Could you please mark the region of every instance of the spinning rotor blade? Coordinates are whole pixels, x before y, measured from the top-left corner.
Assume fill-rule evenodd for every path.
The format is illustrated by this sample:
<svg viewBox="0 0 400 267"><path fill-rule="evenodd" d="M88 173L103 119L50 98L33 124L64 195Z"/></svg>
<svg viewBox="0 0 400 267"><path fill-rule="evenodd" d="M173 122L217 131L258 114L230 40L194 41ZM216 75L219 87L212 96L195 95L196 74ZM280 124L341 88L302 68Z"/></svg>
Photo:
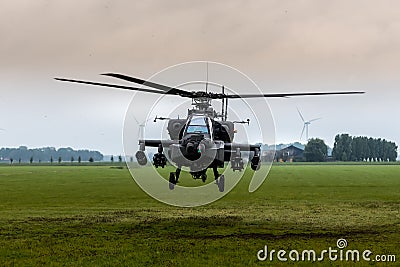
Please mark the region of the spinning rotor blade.
<svg viewBox="0 0 400 267"><path fill-rule="evenodd" d="M219 93L203 92L204 91L191 92L176 88L163 85L156 83L133 77L121 74L111 73L105 73L101 75L112 77L139 84L157 89L157 90L127 86L111 84L77 80L61 78L54 78L59 81L79 83L100 86L130 90L144 92L161 94L170 95L177 95L182 97L193 98L218 99L223 99L252 98L257 98L261 97L272 98L281 97L304 96L332 95L362 94L366 92L324 92L302 93L288 93L266 94L247 94L239 95L235 94L229 95Z"/></svg>
<svg viewBox="0 0 400 267"><path fill-rule="evenodd" d="M296 107L297 110L299 115L300 115L301 118L303 122L305 122L304 118L301 113L299 109Z"/></svg>
<svg viewBox="0 0 400 267"><path fill-rule="evenodd" d="M312 92L310 93L289 93L269 94L253 94L233 95L225 95L224 98L253 98L264 97L268 98L279 97L283 97L302 96L309 96L328 95L338 95L357 94L363 94L366 92Z"/></svg>
<svg viewBox="0 0 400 267"><path fill-rule="evenodd" d="M185 97L191 97L192 94L190 92L175 88L159 84L141 79L121 74L111 73L103 73L105 74L100 74L102 75L112 77L139 84L154 88L163 91L168 94L177 95L179 95Z"/></svg>
<svg viewBox="0 0 400 267"><path fill-rule="evenodd" d="M320 118L316 118L316 119L309 120L309 122L311 122L322 119L321 116Z"/></svg>
<svg viewBox="0 0 400 267"><path fill-rule="evenodd" d="M305 123L304 125L301 133L300 140L301 140L304 133L304 132L306 125Z"/></svg>
<svg viewBox="0 0 400 267"><path fill-rule="evenodd" d="M135 91L145 92L161 94L169 94L176 95L173 93L165 92L157 90L141 88L132 87L128 86L119 85L103 83L93 82L77 80L60 78L53 78L56 80L60 81L77 83L93 85L107 87L122 89L125 89Z"/></svg>
<svg viewBox="0 0 400 267"><path fill-rule="evenodd" d="M140 88L130 87L131 86L126 86L111 84L94 82L78 80L69 79L61 78L53 78L56 80L60 81L77 83L93 85L99 86L110 87L114 88L131 90L136 91L148 92L152 93L165 94L164 92L156 90Z"/></svg>

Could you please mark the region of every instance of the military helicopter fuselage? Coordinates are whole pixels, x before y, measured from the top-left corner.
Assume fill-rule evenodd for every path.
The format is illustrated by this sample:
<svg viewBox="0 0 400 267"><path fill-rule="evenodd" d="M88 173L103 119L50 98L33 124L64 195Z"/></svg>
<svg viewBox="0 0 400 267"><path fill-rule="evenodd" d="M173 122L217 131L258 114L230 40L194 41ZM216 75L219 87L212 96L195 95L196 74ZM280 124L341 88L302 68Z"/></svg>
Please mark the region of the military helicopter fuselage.
<svg viewBox="0 0 400 267"><path fill-rule="evenodd" d="M189 167L191 175L195 179L201 179L205 181L207 177L206 170L212 167L216 181L220 176L218 172L218 168L223 168L226 161L230 161L233 170L242 171L244 168L244 163L240 153L243 151L252 151L251 168L254 170L258 170L260 166L260 145L237 144L233 143L234 136L235 132L234 127L234 122L224 120L226 110L219 114L209 104L209 99L193 101L195 108L188 110L188 115L187 119L176 119L160 118L169 120L167 128L169 134L170 140L139 140L139 151L135 154L139 164L143 165L147 165L147 158L144 152L145 147L158 147L158 153L154 154L153 159L153 164L156 168L161 167L165 167L167 159L177 167L176 172L170 174L170 182L176 184L180 174L182 167ZM167 150L166 155L164 150Z"/></svg>

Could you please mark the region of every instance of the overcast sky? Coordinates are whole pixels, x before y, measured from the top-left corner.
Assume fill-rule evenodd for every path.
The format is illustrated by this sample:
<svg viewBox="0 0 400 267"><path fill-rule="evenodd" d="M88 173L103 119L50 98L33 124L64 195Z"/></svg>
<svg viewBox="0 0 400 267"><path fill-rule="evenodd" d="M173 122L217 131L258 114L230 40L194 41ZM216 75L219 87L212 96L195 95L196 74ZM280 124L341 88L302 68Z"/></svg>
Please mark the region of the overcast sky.
<svg viewBox="0 0 400 267"><path fill-rule="evenodd" d="M32 147L52 146L95 149L107 154L121 154L124 116L133 94L125 91L56 82L52 77L65 77L104 82L115 82L98 74L106 72L115 72L146 78L169 66L187 61L200 60L220 62L236 68L251 77L265 93L329 91L365 91L366 95L307 97L268 100L276 123L276 143L299 141L303 125L295 107L299 107L306 119L323 117L310 125L310 137L321 137L330 147L337 132L386 138L400 144L400 125L397 121L400 92L400 3L396 1L176 1L116 1L94 0L77 1L31 0L2 0L0 4L0 129L0 147L17 147L21 145ZM239 92L245 93L247 88L235 88Z"/></svg>

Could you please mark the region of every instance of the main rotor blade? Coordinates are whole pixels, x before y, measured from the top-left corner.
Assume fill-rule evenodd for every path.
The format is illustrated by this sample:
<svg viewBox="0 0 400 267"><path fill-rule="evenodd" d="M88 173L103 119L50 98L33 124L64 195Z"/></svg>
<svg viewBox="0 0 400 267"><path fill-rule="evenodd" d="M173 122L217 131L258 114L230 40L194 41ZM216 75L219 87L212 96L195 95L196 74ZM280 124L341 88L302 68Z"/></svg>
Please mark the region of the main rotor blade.
<svg viewBox="0 0 400 267"><path fill-rule="evenodd" d="M301 118L304 123L305 121L305 120L300 111L296 106L296 110L297 109L299 115Z"/></svg>
<svg viewBox="0 0 400 267"><path fill-rule="evenodd" d="M358 94L363 94L366 92L312 92L310 93L288 93L268 94L253 94L233 95L226 95L223 97L228 98L254 98L263 97L270 98L283 97L302 96L310 96L329 95L339 95Z"/></svg>
<svg viewBox="0 0 400 267"><path fill-rule="evenodd" d="M107 87L122 89L130 90L135 91L152 93L163 94L172 94L174 93L165 92L157 90L141 88L132 87L128 86L119 85L103 83L94 82L77 80L60 78L53 78L56 80L65 82L69 82L85 84L100 86Z"/></svg>
<svg viewBox="0 0 400 267"><path fill-rule="evenodd" d="M191 97L191 93L187 91L167 86L152 82L137 78L128 76L126 75L114 73L103 73L105 74L100 74L102 75L112 77L139 84L161 90L170 94L178 95L186 97Z"/></svg>

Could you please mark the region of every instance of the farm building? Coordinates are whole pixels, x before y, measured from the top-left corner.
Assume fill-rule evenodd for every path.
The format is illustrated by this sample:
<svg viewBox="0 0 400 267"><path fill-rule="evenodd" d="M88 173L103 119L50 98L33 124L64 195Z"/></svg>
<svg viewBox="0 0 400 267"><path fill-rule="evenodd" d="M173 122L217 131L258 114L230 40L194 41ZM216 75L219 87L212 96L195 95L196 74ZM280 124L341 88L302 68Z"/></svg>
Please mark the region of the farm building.
<svg viewBox="0 0 400 267"><path fill-rule="evenodd" d="M290 162L295 161L304 161L304 146L303 146L296 144L290 144L292 145L287 146L276 152L276 161L281 161L285 162L290 161Z"/></svg>

